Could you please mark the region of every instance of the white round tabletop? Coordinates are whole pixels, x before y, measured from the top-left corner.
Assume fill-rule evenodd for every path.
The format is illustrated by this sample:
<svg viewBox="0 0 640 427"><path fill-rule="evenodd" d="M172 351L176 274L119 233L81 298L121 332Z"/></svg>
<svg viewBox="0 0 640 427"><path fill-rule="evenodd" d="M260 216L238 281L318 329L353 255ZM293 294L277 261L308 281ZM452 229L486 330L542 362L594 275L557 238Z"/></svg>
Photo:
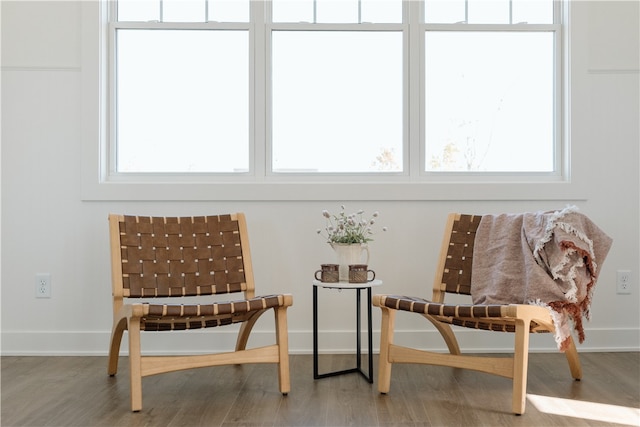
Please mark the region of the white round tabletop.
<svg viewBox="0 0 640 427"><path fill-rule="evenodd" d="M313 286L318 286L326 288L343 289L349 289L368 288L382 285L382 280L376 279L371 281L362 283L351 283L346 281L334 282L323 282L319 280L313 280Z"/></svg>

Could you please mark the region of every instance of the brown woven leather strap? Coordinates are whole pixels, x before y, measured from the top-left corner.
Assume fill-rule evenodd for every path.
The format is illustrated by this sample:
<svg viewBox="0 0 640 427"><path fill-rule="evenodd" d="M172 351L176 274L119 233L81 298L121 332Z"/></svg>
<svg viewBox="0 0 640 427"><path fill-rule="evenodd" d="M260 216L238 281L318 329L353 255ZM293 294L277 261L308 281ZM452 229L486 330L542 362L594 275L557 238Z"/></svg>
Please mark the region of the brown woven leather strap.
<svg viewBox="0 0 640 427"><path fill-rule="evenodd" d="M472 268L475 237L476 232L482 216L467 215L463 214L454 223L452 227L442 279L446 292L465 294L470 295L472 282L471 275Z"/></svg>
<svg viewBox="0 0 640 427"><path fill-rule="evenodd" d="M148 314L143 317L141 323L141 329L149 331L155 331L196 329L226 325L246 320L246 313L258 312L268 309L287 305L284 295L268 295L245 300L205 304L174 305L170 304L144 304L144 312Z"/></svg>
<svg viewBox="0 0 640 427"><path fill-rule="evenodd" d="M503 332L515 332L515 322L507 318L507 305L501 305L444 304L432 302L422 298L392 295L385 295L381 297L382 306L393 309L429 315L434 317L439 321L462 327ZM530 327L530 332L549 332L539 328L538 322L532 321Z"/></svg>
<svg viewBox="0 0 640 427"><path fill-rule="evenodd" d="M506 314L506 306L500 305L473 305L461 304L463 305L451 304L435 303L421 298L413 297L390 295L384 296L384 306L395 309L438 316L450 316L470 318L483 317L504 317Z"/></svg>
<svg viewBox="0 0 640 427"><path fill-rule="evenodd" d="M123 279L123 284L127 297L182 296L190 296L237 292L246 290L243 255L240 240L238 221L232 219L230 215L170 218L157 217L125 216L124 221L120 223L120 238Z"/></svg>

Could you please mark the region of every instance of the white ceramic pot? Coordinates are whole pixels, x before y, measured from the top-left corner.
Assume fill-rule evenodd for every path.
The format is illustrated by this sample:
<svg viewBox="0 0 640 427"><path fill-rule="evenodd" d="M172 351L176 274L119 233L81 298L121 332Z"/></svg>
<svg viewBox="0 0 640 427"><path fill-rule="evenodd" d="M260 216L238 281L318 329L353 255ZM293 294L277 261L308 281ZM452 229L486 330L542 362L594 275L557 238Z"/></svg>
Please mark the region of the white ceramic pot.
<svg viewBox="0 0 640 427"><path fill-rule="evenodd" d="M336 253L337 257L337 264L339 264L339 280L347 282L349 279L349 265L358 264L364 264L368 265L369 259L369 252L368 245L363 243L348 244L338 243L331 243L331 246Z"/></svg>

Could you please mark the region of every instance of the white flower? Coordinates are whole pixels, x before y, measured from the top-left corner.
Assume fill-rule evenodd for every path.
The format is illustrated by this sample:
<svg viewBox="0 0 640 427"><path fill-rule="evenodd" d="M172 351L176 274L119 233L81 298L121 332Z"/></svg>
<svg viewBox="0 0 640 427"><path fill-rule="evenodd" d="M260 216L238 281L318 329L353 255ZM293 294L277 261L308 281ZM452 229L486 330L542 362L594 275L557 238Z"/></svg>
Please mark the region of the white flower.
<svg viewBox="0 0 640 427"><path fill-rule="evenodd" d="M372 227L376 222L375 218L380 215L376 210L369 219L363 218L364 210L358 210L357 212L348 214L345 211L345 206L341 204L341 210L338 214L333 215L327 210L322 210L322 216L328 220L323 234L323 230L317 230L318 234L324 235L327 239L327 243L342 243L346 244L357 243L366 243L372 240L373 231ZM382 231L387 231L387 227L383 227Z"/></svg>

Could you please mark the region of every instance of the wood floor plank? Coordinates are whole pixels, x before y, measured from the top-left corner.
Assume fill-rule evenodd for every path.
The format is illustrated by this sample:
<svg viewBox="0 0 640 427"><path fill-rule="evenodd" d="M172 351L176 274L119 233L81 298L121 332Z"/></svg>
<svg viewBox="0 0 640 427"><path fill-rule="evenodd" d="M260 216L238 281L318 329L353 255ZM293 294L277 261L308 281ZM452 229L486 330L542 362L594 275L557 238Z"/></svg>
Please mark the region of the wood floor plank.
<svg viewBox="0 0 640 427"><path fill-rule="evenodd" d="M313 379L313 366L311 357L297 357L291 357L290 371L295 374L291 376L291 388L292 392L282 401L274 425L279 426L326 426L329 409L328 400L324 397L331 393L333 383L325 381L317 381Z"/></svg>
<svg viewBox="0 0 640 427"><path fill-rule="evenodd" d="M551 426L601 426L640 425L640 353L581 353L584 376L582 381L572 380L565 357L561 353L530 354L527 411L522 417L510 414L511 382L506 379L476 372L437 366L395 365L392 370L390 393L383 395L377 392L377 383L369 384L358 373L313 380L312 356L291 356L291 392L285 397L279 392L275 365L224 366L169 373L143 378L143 410L139 413L130 412L127 358L120 361L120 371L116 377L106 375L106 357L1 357L1 402L0 425L9 427L38 426L316 426ZM321 355L323 366L329 369L345 369L355 362L351 355Z"/></svg>

